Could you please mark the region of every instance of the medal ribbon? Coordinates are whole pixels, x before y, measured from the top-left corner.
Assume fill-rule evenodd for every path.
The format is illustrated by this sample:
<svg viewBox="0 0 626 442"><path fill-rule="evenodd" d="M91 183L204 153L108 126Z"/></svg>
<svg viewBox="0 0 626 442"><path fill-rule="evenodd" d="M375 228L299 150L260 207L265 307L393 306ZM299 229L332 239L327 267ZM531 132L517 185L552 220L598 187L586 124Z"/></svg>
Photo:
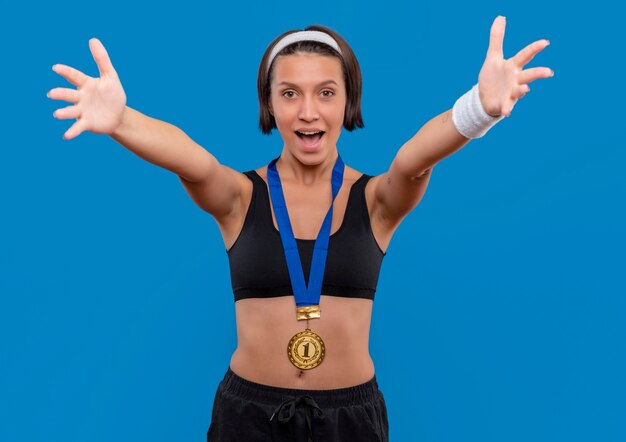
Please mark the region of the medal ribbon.
<svg viewBox="0 0 626 442"><path fill-rule="evenodd" d="M280 156L270 162L267 168L267 173L271 199L279 229L283 247L285 254L292 287L296 301L297 307L319 305L324 272L328 249L334 201L343 182L344 164L339 153L332 172L332 199L331 204L315 242L308 282L308 288L305 282L301 260L291 225L278 172L276 167L276 163Z"/></svg>

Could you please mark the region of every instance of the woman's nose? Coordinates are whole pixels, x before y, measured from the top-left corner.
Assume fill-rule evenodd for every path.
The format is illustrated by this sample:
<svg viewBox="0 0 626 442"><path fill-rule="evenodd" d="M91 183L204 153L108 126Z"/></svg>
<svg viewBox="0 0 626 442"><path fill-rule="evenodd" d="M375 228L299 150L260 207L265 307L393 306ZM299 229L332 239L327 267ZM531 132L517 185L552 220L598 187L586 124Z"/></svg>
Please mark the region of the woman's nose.
<svg viewBox="0 0 626 442"><path fill-rule="evenodd" d="M298 117L303 120L308 121L314 120L319 118L318 112L314 98L305 96L301 101L300 111Z"/></svg>

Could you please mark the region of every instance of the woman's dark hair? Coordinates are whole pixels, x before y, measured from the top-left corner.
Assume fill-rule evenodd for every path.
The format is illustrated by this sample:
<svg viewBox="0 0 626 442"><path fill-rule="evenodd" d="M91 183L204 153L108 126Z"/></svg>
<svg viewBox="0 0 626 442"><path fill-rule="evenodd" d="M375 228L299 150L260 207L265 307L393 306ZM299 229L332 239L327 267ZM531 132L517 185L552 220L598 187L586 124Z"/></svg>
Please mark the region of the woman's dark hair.
<svg viewBox="0 0 626 442"><path fill-rule="evenodd" d="M340 60L346 88L347 99L343 125L348 131L352 131L356 128L364 128L361 112L361 99L362 83L360 67L355 55L346 41L336 32L324 26L318 25L307 26L304 30L325 32L335 39L338 44L343 56L331 47L323 43L314 41L301 41L288 45L279 52L274 59L279 56L290 55L299 52L303 52L334 56ZM267 67L268 59L273 47L284 37L300 30L291 30L280 35L269 45L264 54L259 67L257 84L260 110L260 128L263 134L270 135L272 129L277 127L275 120L269 111L270 87L274 63L270 67L268 72Z"/></svg>

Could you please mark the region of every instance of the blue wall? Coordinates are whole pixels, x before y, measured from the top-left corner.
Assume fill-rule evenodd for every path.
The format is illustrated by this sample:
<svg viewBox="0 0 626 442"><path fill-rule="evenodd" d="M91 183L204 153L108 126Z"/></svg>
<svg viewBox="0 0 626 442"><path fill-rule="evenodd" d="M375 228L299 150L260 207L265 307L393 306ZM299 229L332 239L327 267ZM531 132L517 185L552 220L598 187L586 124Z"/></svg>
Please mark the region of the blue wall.
<svg viewBox="0 0 626 442"><path fill-rule="evenodd" d="M97 36L106 47L127 93L129 106L176 125L225 164L240 171L261 167L279 154L283 144L277 132L265 137L257 129L256 75L261 56L271 40L284 31L320 22L340 32L354 48L362 69L364 129L342 135L337 145L347 165L374 176L386 171L398 148L431 118L453 106L455 100L475 84L487 50L491 23L499 13L508 17L503 51L507 59L536 39L549 38L552 44L526 66L554 68L555 77L531 83L531 92L516 104L511 117L436 166L424 199L396 231L383 264L372 319L370 347L381 389L388 403L391 441L625 441L626 390L624 250L626 235L623 121L624 90L616 68L622 24L605 1L583 10L545 2L431 2L264 2L223 4L128 2L3 4L0 31L2 95L0 281L0 441L203 441L209 424L213 396L237 342L227 257L217 223L190 200L175 175L140 159L108 137L86 132L69 141L61 137L74 121L53 119L52 111L70 104L45 98L48 89L72 86L50 69L54 63L65 63L93 76L99 76L87 42Z"/></svg>

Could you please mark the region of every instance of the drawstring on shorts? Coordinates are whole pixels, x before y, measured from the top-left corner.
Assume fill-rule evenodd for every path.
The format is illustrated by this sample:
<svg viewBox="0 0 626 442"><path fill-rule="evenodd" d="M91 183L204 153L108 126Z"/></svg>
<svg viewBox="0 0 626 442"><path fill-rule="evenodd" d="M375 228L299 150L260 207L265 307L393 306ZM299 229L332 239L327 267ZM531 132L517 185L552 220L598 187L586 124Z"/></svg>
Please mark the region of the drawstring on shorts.
<svg viewBox="0 0 626 442"><path fill-rule="evenodd" d="M300 404L305 408L307 427L308 442L313 442L312 437L312 413L317 418L324 419L324 413L315 400L310 395L302 395L285 399L275 410L270 418L270 422L278 413L278 420L282 423L288 423L296 413L296 409Z"/></svg>

